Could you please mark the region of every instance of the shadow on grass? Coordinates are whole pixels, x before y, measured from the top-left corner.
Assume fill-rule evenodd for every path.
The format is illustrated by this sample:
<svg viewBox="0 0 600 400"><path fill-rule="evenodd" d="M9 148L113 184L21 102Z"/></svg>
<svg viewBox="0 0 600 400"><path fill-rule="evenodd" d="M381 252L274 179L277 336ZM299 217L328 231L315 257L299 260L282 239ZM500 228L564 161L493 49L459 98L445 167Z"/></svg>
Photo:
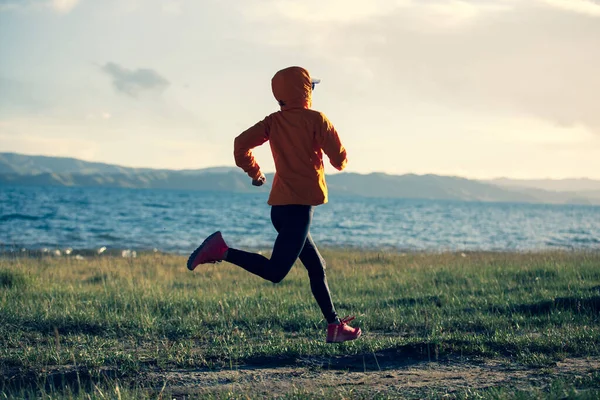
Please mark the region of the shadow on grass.
<svg viewBox="0 0 600 400"><path fill-rule="evenodd" d="M494 308L493 312L498 313L498 312L507 314L518 313L530 315L545 315L557 310L564 311L570 311L577 314L586 313L598 313L600 310L600 296L595 296L590 298L562 297L530 304L521 304L503 308Z"/></svg>
<svg viewBox="0 0 600 400"><path fill-rule="evenodd" d="M396 369L428 361L445 361L451 354L440 354L440 346L436 344L427 342L418 342L379 350L372 352L364 352L356 354L324 356L306 356L299 354L283 354L275 356L271 355L249 357L238 361L243 362L241 366L254 369L261 368L294 367L308 367L312 368L369 372L390 369ZM331 346L346 346L343 344L334 344Z"/></svg>
<svg viewBox="0 0 600 400"><path fill-rule="evenodd" d="M325 356L304 356L300 354L286 354L248 357L238 361L241 365L253 368L302 367L310 367L337 370L359 371L363 372L398 369L425 362L443 362L461 360L480 360L499 357L511 359L520 359L533 355L541 355L550 360L556 357L562 357L566 354L575 357L582 357L597 353L595 342L575 341L566 345L559 341L534 340L526 344L505 342L486 337L481 337L470 339L448 339L441 341L420 341L386 348L371 352ZM333 346L346 346L342 344Z"/></svg>
<svg viewBox="0 0 600 400"><path fill-rule="evenodd" d="M8 289L15 288L19 289L24 288L27 284L28 280L25 274L17 271L4 270L0 270L0 288L4 288Z"/></svg>
<svg viewBox="0 0 600 400"><path fill-rule="evenodd" d="M292 351L284 352L274 355L258 355L232 360L215 357L206 359L213 368L204 367L184 369L176 365L159 367L156 363L145 362L132 368L123 368L119 363L88 369L84 367L68 366L57 367L53 371L43 370L31 370L25 371L21 369L3 370L0 379L0 392L14 393L45 390L46 391L76 393L81 390L93 391L95 387L119 379L119 384L140 388L155 389L157 384L156 379L148 379L148 372L163 373L172 369L182 373L189 372L230 370L234 364L236 370L278 369L283 367L294 368L308 368L316 370L328 370L368 372L402 369L419 364L431 362L474 362L488 358L504 357L517 359L528 354L544 354L550 363L553 357L566 352L573 356L586 356L590 354L590 349L581 347L581 343L573 343L571 348L566 348L560 343L537 341L523 346L522 344L499 342L492 339L475 340L463 339L452 339L439 342L431 341L422 341L354 354L343 354L346 344L335 344L342 354L326 355L307 355Z"/></svg>
<svg viewBox="0 0 600 400"><path fill-rule="evenodd" d="M16 326L18 330L33 332L38 332L42 334L54 334L56 329L59 335L86 334L98 336L105 335L110 328L96 323L85 321L81 321L69 319L27 319L14 316L4 316L1 322Z"/></svg>
<svg viewBox="0 0 600 400"><path fill-rule="evenodd" d="M123 321L111 323L101 323L83 320L54 318L44 319L30 319L12 315L0 316L0 324L13 325L17 331L36 332L45 335L55 335L55 329L60 336L81 335L88 335L106 338L139 337L146 337L149 333L174 341L193 337L196 333L197 325L179 320L167 320L161 325L155 327L151 330L145 330L136 324L136 321ZM274 321L266 317L253 319L250 323L246 318L233 318L223 321L202 321L201 326L204 331L228 331L236 327L248 329L253 329L257 326L268 327L288 333L293 333L313 329L314 325L299 319L280 320Z"/></svg>
<svg viewBox="0 0 600 400"><path fill-rule="evenodd" d="M90 369L83 367L66 366L48 373L44 373L40 371L30 370L25 371L18 369L3 372L0 378L0 393L11 393L16 394L22 392L32 395L37 392L64 392L77 393L80 391L91 393L95 387L114 379L125 377L116 370L118 369L104 368Z"/></svg>
<svg viewBox="0 0 600 400"><path fill-rule="evenodd" d="M76 393L81 390L89 392L96 386L118 379L123 384L153 388L157 383L144 380L145 372L165 371L164 367L160 368L151 363L145 363L137 368L123 369L118 364L88 369L82 366L78 367L72 365L57 367L49 372L41 370L25 370L18 368L3 370L0 379L0 392L17 393L23 390L27 391L66 392ZM272 355L255 356L234 360L237 369L256 369L290 367L370 372L404 367L435 359L435 347L430 343L416 343L370 352L348 355L316 356L299 354L295 352ZM206 359L221 367L209 369L214 371L228 370L232 367L228 360L214 358L214 360ZM208 371L209 368L193 368L189 372ZM180 367L172 366L180 372ZM333 346L346 346L344 344Z"/></svg>

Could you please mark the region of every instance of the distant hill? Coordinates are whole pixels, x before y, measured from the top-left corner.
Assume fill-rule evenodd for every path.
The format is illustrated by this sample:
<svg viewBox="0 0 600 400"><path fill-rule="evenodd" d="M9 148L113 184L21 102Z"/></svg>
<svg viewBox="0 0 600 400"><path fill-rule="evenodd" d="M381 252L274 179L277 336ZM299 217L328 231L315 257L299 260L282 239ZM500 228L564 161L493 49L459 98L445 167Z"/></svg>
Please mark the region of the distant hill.
<svg viewBox="0 0 600 400"><path fill-rule="evenodd" d="M56 186L79 187L109 187L132 188L169 189L245 192L256 192L256 188L251 186L244 172L210 172L194 174L187 172L158 170L132 173L97 174L45 173L30 175L0 174L0 185L29 186Z"/></svg>
<svg viewBox="0 0 600 400"><path fill-rule="evenodd" d="M389 175L381 173L374 173L365 175L350 173L331 175L327 180L332 191L341 194L356 194L357 192L369 197L392 197L438 199L479 201L512 202L533 202L538 201L537 197L514 191L502 189L496 186L458 177L446 176L405 174L407 175Z"/></svg>
<svg viewBox="0 0 600 400"><path fill-rule="evenodd" d="M81 174L85 175L100 174L123 174L127 175L160 171L167 172L174 172L171 170L165 170L145 168L134 168L102 163L84 161L72 158L41 156L33 156L14 153L0 153L0 174L33 175L47 173L64 174ZM233 167L212 167L204 169L176 171L184 175L189 175L211 173L225 173L233 171L237 169Z"/></svg>
<svg viewBox="0 0 600 400"><path fill-rule="evenodd" d="M38 156L29 156L11 153L0 153L0 186L15 185L40 186L107 187L196 190L244 193L245 192L269 191L273 176L267 175L268 183L265 187L257 188L251 186L249 179L240 169L233 167L218 167L195 170L163 170L130 168L101 163L92 163L71 158L61 158ZM327 179L331 195L400 198L415 198L496 202L518 202L572 204L600 204L600 190L566 191L552 191L519 185L495 184L458 177L433 175L390 175L382 173L361 174L351 173L330 174Z"/></svg>
<svg viewBox="0 0 600 400"><path fill-rule="evenodd" d="M490 183L499 186L513 188L531 188L551 191L574 192L589 192L596 191L600 192L600 181L585 178L575 179L565 179L553 180L549 179L539 180L523 180L503 178L498 178L493 180L481 181L485 183Z"/></svg>
<svg viewBox="0 0 600 400"><path fill-rule="evenodd" d="M40 156L32 156L13 153L0 153L0 174L8 174L31 175L47 173L68 174L76 173L79 174L92 174L97 173L104 174L113 174L122 173L122 174L143 172L149 170L122 167L110 164L82 161L77 159L71 158Z"/></svg>
<svg viewBox="0 0 600 400"><path fill-rule="evenodd" d="M546 202L578 204L600 204L600 181L586 178L553 180L549 179L537 180L523 180L502 178L501 178L481 182L485 183L490 183L505 189L513 190L528 194L534 197L542 199Z"/></svg>

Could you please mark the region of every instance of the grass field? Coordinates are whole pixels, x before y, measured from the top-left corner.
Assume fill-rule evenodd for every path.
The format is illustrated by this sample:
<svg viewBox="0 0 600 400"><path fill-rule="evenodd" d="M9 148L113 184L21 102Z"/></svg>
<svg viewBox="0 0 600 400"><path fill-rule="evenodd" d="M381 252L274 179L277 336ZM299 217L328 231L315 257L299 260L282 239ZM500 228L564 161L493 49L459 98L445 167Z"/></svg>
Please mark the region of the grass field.
<svg viewBox="0 0 600 400"><path fill-rule="evenodd" d="M201 266L193 273L186 270L184 257L148 253L133 259L97 256L83 260L63 257L0 259L0 398L32 397L98 399L111 398L244 398L267 397L296 398L600 398L600 253L567 252L543 253L394 254L343 250L325 251L330 288L339 315L353 314L365 334L357 341L333 345L325 343L325 323L312 297L305 269L299 263L282 283L274 285L229 264Z"/></svg>

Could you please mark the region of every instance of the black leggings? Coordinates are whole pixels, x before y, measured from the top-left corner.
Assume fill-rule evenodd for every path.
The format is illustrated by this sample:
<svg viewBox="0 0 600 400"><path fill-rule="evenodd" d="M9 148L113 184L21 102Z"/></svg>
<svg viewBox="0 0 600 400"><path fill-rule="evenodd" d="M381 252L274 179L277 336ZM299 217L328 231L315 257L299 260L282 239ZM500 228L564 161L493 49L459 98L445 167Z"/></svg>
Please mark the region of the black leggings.
<svg viewBox="0 0 600 400"><path fill-rule="evenodd" d="M271 220L278 233L273 249L271 260L259 254L247 252L231 248L228 251L226 261L237 265L250 272L274 283L280 283L286 276L299 257L308 272L312 292L326 320L330 323L334 322L337 317L331 298L327 282L325 270L325 262L312 239L309 231L313 213L313 207L304 205L284 205L271 207Z"/></svg>

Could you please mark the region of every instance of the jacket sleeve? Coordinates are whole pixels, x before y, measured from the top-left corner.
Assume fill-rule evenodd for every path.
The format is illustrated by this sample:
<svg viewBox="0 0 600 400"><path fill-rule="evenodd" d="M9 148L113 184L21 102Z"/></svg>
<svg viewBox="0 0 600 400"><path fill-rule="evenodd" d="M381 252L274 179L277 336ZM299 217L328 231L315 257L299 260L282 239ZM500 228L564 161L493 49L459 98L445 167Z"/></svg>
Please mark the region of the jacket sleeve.
<svg viewBox="0 0 600 400"><path fill-rule="evenodd" d="M317 136L320 142L320 146L329 159L332 166L340 171L346 167L347 161L347 155L346 150L341 143L337 132L332 124L325 115L321 114L322 118L323 118L319 128L317 128Z"/></svg>
<svg viewBox="0 0 600 400"><path fill-rule="evenodd" d="M256 147L261 145L268 140L270 125L269 116L262 121L259 122L236 137L234 141L234 157L237 166L241 168L253 179L258 179L261 173L260 168L253 155L251 150Z"/></svg>

